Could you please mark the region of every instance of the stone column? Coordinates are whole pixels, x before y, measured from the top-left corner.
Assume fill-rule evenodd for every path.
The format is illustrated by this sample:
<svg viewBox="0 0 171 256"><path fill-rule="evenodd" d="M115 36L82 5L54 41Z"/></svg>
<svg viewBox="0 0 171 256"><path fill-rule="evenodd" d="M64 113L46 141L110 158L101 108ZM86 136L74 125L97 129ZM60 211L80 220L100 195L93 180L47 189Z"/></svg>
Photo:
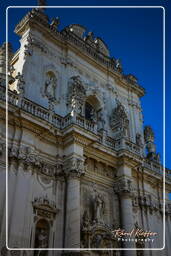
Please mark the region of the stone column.
<svg viewBox="0 0 171 256"><path fill-rule="evenodd" d="M80 178L84 173L84 160L80 159L80 158L73 157L69 159L68 159L66 163L65 164L65 171L67 179L66 184L66 218L65 237L65 248L80 248Z"/></svg>
<svg viewBox="0 0 171 256"><path fill-rule="evenodd" d="M125 232L131 232L135 227L133 218L132 199L132 182L130 178L122 176L117 182L116 184L115 182L114 189L115 193L117 193L120 201L120 205L121 223L121 229L125 230ZM130 241L132 242L126 241L128 242L123 242L123 248L136 248L135 242ZM123 254L125 256L134 256L136 255L136 251L134 250L127 250L129 251L124 251ZM134 238L135 237L130 237L130 238ZM127 237L129 240L129 236Z"/></svg>

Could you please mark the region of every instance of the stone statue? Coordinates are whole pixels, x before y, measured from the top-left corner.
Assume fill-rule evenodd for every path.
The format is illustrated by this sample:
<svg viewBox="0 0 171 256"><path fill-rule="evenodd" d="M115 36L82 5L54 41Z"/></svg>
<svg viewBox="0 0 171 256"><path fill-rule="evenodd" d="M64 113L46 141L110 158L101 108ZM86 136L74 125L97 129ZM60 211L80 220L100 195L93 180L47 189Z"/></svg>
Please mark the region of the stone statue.
<svg viewBox="0 0 171 256"><path fill-rule="evenodd" d="M57 30L58 26L60 23L59 17L55 18L53 18L51 24L50 25L51 29L56 30Z"/></svg>
<svg viewBox="0 0 171 256"><path fill-rule="evenodd" d="M105 120L104 111L101 110L98 114L98 125L99 131L101 129L105 129L105 122L106 124Z"/></svg>
<svg viewBox="0 0 171 256"><path fill-rule="evenodd" d="M37 238L38 242L38 248L48 248L48 234L46 230L45 229L41 229L39 233Z"/></svg>
<svg viewBox="0 0 171 256"><path fill-rule="evenodd" d="M105 205L104 206L104 201L101 194L97 194L96 198L95 196L95 200L94 209L95 209L94 214L94 218L96 221L97 222L103 222L104 207Z"/></svg>
<svg viewBox="0 0 171 256"><path fill-rule="evenodd" d="M70 109L72 114L75 113L82 114L83 106L85 99L86 95L86 91L81 80L80 76L74 76L70 78L68 83L69 85L69 89L67 95L67 105Z"/></svg>
<svg viewBox="0 0 171 256"><path fill-rule="evenodd" d="M97 122L96 121L97 119L96 114L96 110L95 112L94 108L92 108L90 113L90 117L91 121Z"/></svg>
<svg viewBox="0 0 171 256"><path fill-rule="evenodd" d="M151 127L149 126L145 126L144 131L144 138L146 143L149 142L154 142L154 133Z"/></svg>
<svg viewBox="0 0 171 256"><path fill-rule="evenodd" d="M14 78L18 80L17 85L17 89L19 93L19 94L24 95L25 89L25 82L23 77L24 76L19 73L21 72L18 72L17 76Z"/></svg>
<svg viewBox="0 0 171 256"><path fill-rule="evenodd" d="M136 144L141 147L143 145L142 140L141 134L137 133L136 136Z"/></svg>
<svg viewBox="0 0 171 256"><path fill-rule="evenodd" d="M56 87L57 83L56 77L51 75L48 75L46 80L45 83L45 94L49 100L54 101L56 99L55 94Z"/></svg>
<svg viewBox="0 0 171 256"><path fill-rule="evenodd" d="M89 229L90 225L90 221L89 216L87 210L85 210L83 216L83 225L82 226L84 231Z"/></svg>
<svg viewBox="0 0 171 256"><path fill-rule="evenodd" d="M115 64L116 69L120 72L122 72L122 67L121 60L120 59L116 59Z"/></svg>

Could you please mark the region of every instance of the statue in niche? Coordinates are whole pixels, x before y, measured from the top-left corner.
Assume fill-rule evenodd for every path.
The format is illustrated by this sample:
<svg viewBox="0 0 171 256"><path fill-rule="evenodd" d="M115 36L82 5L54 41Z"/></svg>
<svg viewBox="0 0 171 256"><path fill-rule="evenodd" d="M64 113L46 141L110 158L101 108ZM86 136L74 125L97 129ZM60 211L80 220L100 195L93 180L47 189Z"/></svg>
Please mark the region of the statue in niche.
<svg viewBox="0 0 171 256"><path fill-rule="evenodd" d="M52 72L48 72L47 75L46 81L45 82L44 93L47 98L51 101L54 102L56 99L55 93L57 84L57 80L55 76Z"/></svg>
<svg viewBox="0 0 171 256"><path fill-rule="evenodd" d="M98 114L98 125L99 131L101 129L105 129L105 122L106 124L105 119L104 112L101 110Z"/></svg>
<svg viewBox="0 0 171 256"><path fill-rule="evenodd" d="M74 76L70 78L68 83L69 87L67 95L67 105L70 109L72 113L82 114L83 105L85 100L86 92L86 91L81 80L80 76Z"/></svg>
<svg viewBox="0 0 171 256"><path fill-rule="evenodd" d="M92 108L90 113L90 117L91 121L97 122L96 121L96 110L95 112L94 108Z"/></svg>
<svg viewBox="0 0 171 256"><path fill-rule="evenodd" d="M41 229L39 234L38 235L38 248L48 248L48 235L46 230L45 229Z"/></svg>
<svg viewBox="0 0 171 256"><path fill-rule="evenodd" d="M105 207L104 201L101 194L98 193L96 197L95 196L94 211L94 218L96 222L103 222L104 209Z"/></svg>
<svg viewBox="0 0 171 256"><path fill-rule="evenodd" d="M49 247L49 234L50 230L49 228L49 224L45 219L41 219L37 222L36 226L35 235L35 243L34 247L37 248L47 248ZM46 251L41 251L42 250L40 249L40 251L38 251L37 250L34 252L34 256L41 256L39 255L43 256L47 255Z"/></svg>

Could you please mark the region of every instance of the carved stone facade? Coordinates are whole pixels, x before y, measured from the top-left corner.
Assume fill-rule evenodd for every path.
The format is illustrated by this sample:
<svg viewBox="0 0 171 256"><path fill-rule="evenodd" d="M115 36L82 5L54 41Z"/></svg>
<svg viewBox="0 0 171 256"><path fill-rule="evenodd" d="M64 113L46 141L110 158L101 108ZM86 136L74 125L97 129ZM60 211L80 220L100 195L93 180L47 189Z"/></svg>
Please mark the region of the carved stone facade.
<svg viewBox="0 0 171 256"><path fill-rule="evenodd" d="M163 248L163 168L156 150L152 128L146 126L143 134L142 113L140 98L144 95L144 89L138 85L138 80L134 75L125 74L120 60L110 57L110 52L104 41L79 24L70 25L59 32L59 19L55 18L49 22L44 8L31 10L17 25L15 31L21 38L21 47L16 53L12 53L10 46L8 104L8 148L6 152L5 113L5 80L4 57L5 51L4 44L0 49L0 106L1 110L0 129L0 241L1 255L6 256L14 254L21 255L81 255L135 256L139 255L150 256L169 255L171 248L170 244L171 224L171 205L168 195L171 190L170 170L166 171L166 250L143 251L142 248ZM157 236L142 241L142 235L136 234L133 241L123 240L117 234L121 228L130 233L134 229L156 232ZM5 176L7 172L8 184L8 213L6 217L5 209ZM7 216L8 228L8 247L13 250L5 249L6 232L5 221ZM126 250L122 251L118 248L133 248L140 249L136 251ZM60 251L41 250L48 248L61 248ZM45 1L39 1L40 6L45 5ZM35 252L29 251L29 248L36 248ZM110 75L106 81L106 71ZM83 249L76 253L75 248ZM21 252L16 248L24 248ZM62 252L62 248L70 250ZM6 166L6 153L8 161ZM116 250L104 250L108 248Z"/></svg>

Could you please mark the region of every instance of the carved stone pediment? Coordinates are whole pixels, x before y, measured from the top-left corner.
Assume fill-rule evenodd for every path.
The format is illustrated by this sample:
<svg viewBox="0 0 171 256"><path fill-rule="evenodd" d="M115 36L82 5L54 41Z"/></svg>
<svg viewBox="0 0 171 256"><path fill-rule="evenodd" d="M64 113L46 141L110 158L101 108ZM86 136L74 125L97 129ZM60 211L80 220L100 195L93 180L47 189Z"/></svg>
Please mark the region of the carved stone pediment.
<svg viewBox="0 0 171 256"><path fill-rule="evenodd" d="M46 196L42 196L34 198L34 199L32 203L34 212L37 216L45 217L51 219L53 219L58 211L60 210L58 209L57 208L55 202L47 198L49 197Z"/></svg>

